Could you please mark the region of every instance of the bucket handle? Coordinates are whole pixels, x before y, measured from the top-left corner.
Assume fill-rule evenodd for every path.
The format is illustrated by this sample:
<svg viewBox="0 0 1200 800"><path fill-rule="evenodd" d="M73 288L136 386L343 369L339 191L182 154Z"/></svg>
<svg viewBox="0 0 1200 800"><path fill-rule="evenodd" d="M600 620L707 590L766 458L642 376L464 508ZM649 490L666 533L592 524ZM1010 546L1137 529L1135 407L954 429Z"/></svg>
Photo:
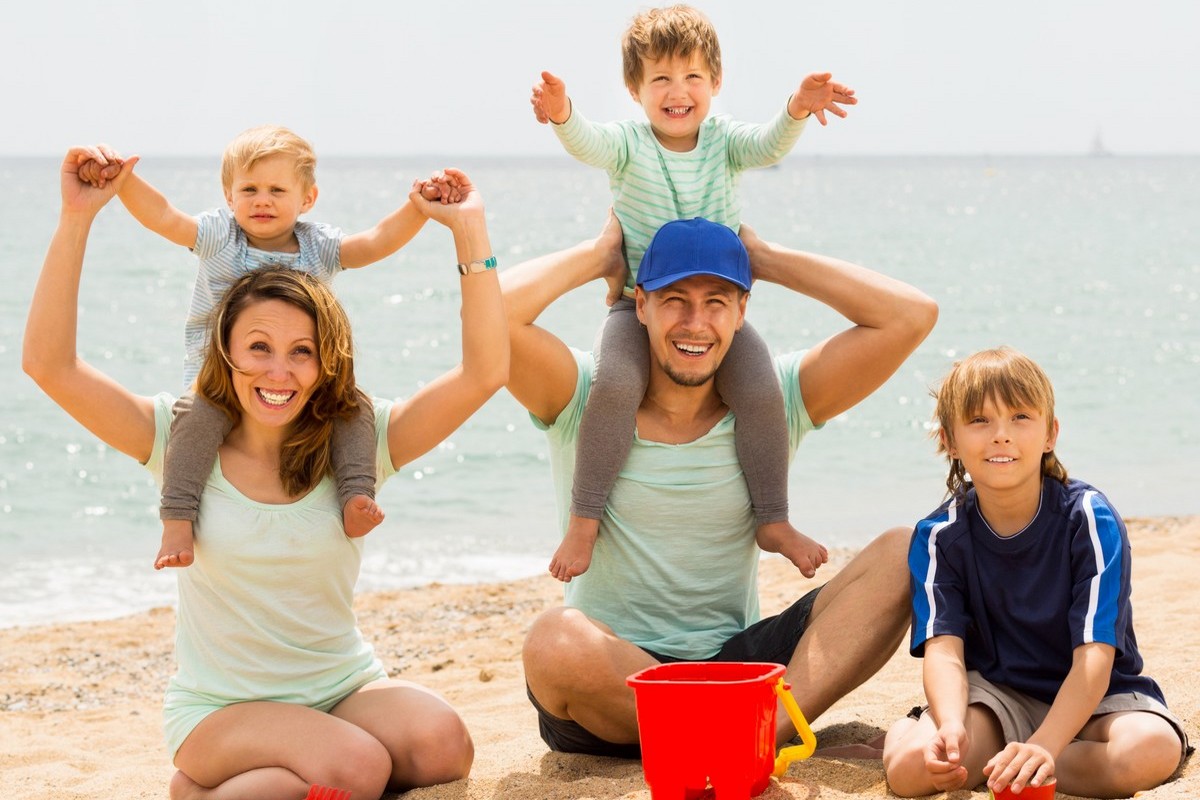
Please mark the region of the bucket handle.
<svg viewBox="0 0 1200 800"><path fill-rule="evenodd" d="M816 748L816 739L807 721L790 691L790 687L781 676L773 687L788 716L800 735L803 744L782 748L778 753L773 774L775 778L783 777L792 761L805 759L811 756Z"/></svg>

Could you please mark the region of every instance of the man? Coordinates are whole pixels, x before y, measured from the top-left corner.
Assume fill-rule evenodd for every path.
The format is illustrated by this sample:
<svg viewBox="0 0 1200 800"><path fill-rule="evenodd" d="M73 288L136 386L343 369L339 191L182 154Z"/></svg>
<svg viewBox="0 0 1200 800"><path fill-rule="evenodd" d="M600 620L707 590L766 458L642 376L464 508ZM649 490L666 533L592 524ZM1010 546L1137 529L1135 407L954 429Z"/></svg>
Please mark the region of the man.
<svg viewBox="0 0 1200 800"><path fill-rule="evenodd" d="M668 222L654 237L639 275L635 306L649 338L649 385L636 417L636 440L607 505L589 570L566 585L566 606L546 612L531 626L523 653L529 696L538 711L542 736L552 750L632 757L639 755L634 697L624 680L639 669L672 660L770 661L784 664L799 705L810 721L881 668L898 646L908 622L907 529L893 529L873 541L836 577L777 616L759 621L754 516L734 446L734 420L715 389L714 375L744 319L751 277L776 283L830 306L854 324L809 350L777 358L793 452L805 434L859 402L881 385L928 334L937 318L936 304L914 288L852 264L765 244L743 225L742 240L726 227L702 220ZM573 351L533 322L557 297L594 279L604 279L618 292L624 277L619 226L612 219L600 238L514 268L502 277L513 348L509 390L548 431L561 517L565 524L579 421L596 365L591 355ZM776 737L783 742L796 733L781 713Z"/></svg>

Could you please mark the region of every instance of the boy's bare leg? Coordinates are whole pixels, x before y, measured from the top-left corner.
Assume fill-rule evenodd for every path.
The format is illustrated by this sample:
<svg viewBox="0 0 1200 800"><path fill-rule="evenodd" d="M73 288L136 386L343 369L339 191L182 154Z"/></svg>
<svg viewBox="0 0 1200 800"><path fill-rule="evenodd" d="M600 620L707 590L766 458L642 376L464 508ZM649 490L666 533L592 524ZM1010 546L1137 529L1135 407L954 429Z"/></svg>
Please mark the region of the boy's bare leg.
<svg viewBox="0 0 1200 800"><path fill-rule="evenodd" d="M383 511L376 503L374 499L366 495L354 495L343 505L343 522L346 535L351 538L357 538L365 535L382 522L385 516Z"/></svg>
<svg viewBox="0 0 1200 800"><path fill-rule="evenodd" d="M762 551L782 554L790 560L805 577L812 578L819 567L828 561L828 552L826 547L799 532L787 520L759 525L756 529L756 542Z"/></svg>
<svg viewBox="0 0 1200 800"><path fill-rule="evenodd" d="M184 519L164 519L161 545L153 567L157 570L167 567L186 567L192 564L194 559L193 546L194 546L192 521Z"/></svg>
<svg viewBox="0 0 1200 800"><path fill-rule="evenodd" d="M1110 713L1093 717L1083 728L1076 740L1067 745L1056 761L1055 774L1062 791L1083 796L1108 797L1128 797L1136 792L1153 788L1165 782L1177 770L1182 754L1182 744L1173 727L1162 717L1150 712L1131 711Z"/></svg>
<svg viewBox="0 0 1200 800"><path fill-rule="evenodd" d="M579 576L588 569L599 530L599 520L571 514L567 530L549 565L549 571L554 577L563 582L570 582L572 578Z"/></svg>

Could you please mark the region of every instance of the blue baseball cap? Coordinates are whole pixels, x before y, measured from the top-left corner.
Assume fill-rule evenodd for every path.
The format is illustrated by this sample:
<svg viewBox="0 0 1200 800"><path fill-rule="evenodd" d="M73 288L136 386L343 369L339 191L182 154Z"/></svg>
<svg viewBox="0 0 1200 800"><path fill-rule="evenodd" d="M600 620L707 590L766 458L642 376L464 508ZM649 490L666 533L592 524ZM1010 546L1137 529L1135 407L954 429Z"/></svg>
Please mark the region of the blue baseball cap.
<svg viewBox="0 0 1200 800"><path fill-rule="evenodd" d="M751 288L751 273L747 251L736 233L728 227L702 218L670 221L657 231L643 257L638 270L637 284L647 291L654 291L689 277L700 275L711 275L728 281L747 291Z"/></svg>

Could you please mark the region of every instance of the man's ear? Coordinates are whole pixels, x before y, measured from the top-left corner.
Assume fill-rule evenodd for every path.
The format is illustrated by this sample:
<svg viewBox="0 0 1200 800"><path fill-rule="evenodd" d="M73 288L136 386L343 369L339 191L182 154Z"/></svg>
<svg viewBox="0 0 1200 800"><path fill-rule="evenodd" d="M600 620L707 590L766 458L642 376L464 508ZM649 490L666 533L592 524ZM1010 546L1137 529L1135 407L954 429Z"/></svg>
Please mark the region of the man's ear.
<svg viewBox="0 0 1200 800"><path fill-rule="evenodd" d="M635 308L638 320L643 325L645 325L645 314L644 307L648 296L640 285L635 287Z"/></svg>

